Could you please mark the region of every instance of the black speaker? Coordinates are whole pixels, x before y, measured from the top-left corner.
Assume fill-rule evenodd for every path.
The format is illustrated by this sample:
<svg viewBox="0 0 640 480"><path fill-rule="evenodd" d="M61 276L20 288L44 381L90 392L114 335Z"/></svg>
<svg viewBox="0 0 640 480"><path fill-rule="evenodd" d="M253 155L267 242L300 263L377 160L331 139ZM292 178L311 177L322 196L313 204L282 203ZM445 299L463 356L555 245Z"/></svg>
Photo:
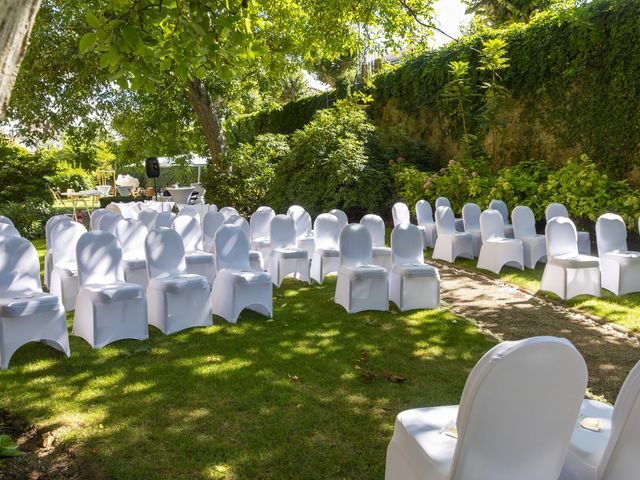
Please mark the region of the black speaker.
<svg viewBox="0 0 640 480"><path fill-rule="evenodd" d="M148 157L145 161L146 174L150 178L156 178L160 176L160 168L158 159L155 157Z"/></svg>

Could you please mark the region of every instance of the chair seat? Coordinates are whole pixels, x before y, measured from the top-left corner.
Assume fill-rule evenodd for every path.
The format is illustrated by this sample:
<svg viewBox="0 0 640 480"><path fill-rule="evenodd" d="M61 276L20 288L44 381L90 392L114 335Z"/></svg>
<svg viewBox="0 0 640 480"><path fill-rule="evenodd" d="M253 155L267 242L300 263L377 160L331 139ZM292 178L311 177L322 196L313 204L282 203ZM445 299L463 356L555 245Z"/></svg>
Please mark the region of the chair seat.
<svg viewBox="0 0 640 480"><path fill-rule="evenodd" d="M264 247L268 247L270 244L270 238L268 237L258 237L253 239L252 238L251 243L254 245Z"/></svg>
<svg viewBox="0 0 640 480"><path fill-rule="evenodd" d="M409 278L426 277L436 277L438 273L437 269L432 266L424 264L418 263L413 263L411 264L397 264L392 267L392 272L400 276Z"/></svg>
<svg viewBox="0 0 640 480"><path fill-rule="evenodd" d="M295 247L288 247L286 248L277 248L271 251L276 254L281 258L286 259L301 259L308 258L308 254L306 250Z"/></svg>
<svg viewBox="0 0 640 480"><path fill-rule="evenodd" d="M551 258L548 263L554 265L561 266L567 268L588 268L599 267L599 259L596 257L585 255L579 254L575 255L571 254L565 254L567 255L562 255Z"/></svg>
<svg viewBox="0 0 640 480"><path fill-rule="evenodd" d="M632 251L628 251L615 250L606 252L602 255L601 259L611 260L616 262L622 265L636 265L640 264L640 252Z"/></svg>
<svg viewBox="0 0 640 480"><path fill-rule="evenodd" d="M252 250L250 250L249 253L249 259L252 260L259 261L262 257L260 252Z"/></svg>
<svg viewBox="0 0 640 480"><path fill-rule="evenodd" d="M55 295L39 292L26 292L22 293L16 293L10 298L0 298L0 316L5 317L20 317L54 311L59 306L59 298Z"/></svg>
<svg viewBox="0 0 640 480"><path fill-rule="evenodd" d="M135 259L123 259L124 266L126 270L132 270L145 269L146 267L146 260L143 258L137 258Z"/></svg>
<svg viewBox="0 0 640 480"><path fill-rule="evenodd" d="M385 268L374 265L361 265L356 267L341 267L339 271L339 276L345 276L350 279L354 280L361 279L381 279L386 277L387 273Z"/></svg>
<svg viewBox="0 0 640 480"><path fill-rule="evenodd" d="M153 278L149 283L149 288L157 289L165 292L174 293L180 292L186 289L197 288L208 289L209 285L207 280L204 276L193 274L180 274L182 275Z"/></svg>
<svg viewBox="0 0 640 480"><path fill-rule="evenodd" d="M327 257L335 258L339 258L340 256L340 251L337 249L316 249L315 252L316 254L326 258Z"/></svg>
<svg viewBox="0 0 640 480"><path fill-rule="evenodd" d="M69 263L59 263L54 265L54 268L57 269L60 274L67 276L75 276L78 274L78 270L77 263L67 262Z"/></svg>
<svg viewBox="0 0 640 480"><path fill-rule="evenodd" d="M272 280L271 275L267 272L250 269L223 269L218 272L218 276L221 278L228 277L232 277L234 284L239 285L271 284Z"/></svg>
<svg viewBox="0 0 640 480"><path fill-rule="evenodd" d="M206 264L213 263L215 258L213 254L202 251L191 251L189 252L185 252L185 260L188 264L192 265L199 264Z"/></svg>
<svg viewBox="0 0 640 480"><path fill-rule="evenodd" d="M515 239L511 238L503 238L497 237L493 238L490 238L483 243L497 245L519 245L521 244L520 240Z"/></svg>
<svg viewBox="0 0 640 480"><path fill-rule="evenodd" d="M372 251L374 256L379 255L391 255L391 248L385 246L383 247L378 246L380 247L372 247Z"/></svg>
<svg viewBox="0 0 640 480"><path fill-rule="evenodd" d="M596 401L590 400L583 400L578 421L571 439L571 445L568 454L567 463L571 465L579 471L595 471L600 464L609 440L611 432L613 407L609 405ZM585 417L598 418L601 422L601 430L597 432L585 429L579 426L580 420Z"/></svg>
<svg viewBox="0 0 640 480"><path fill-rule="evenodd" d="M520 236L519 239L523 241L532 242L536 242L545 243L546 241L545 236L540 234L535 234L537 235L524 236Z"/></svg>
<svg viewBox="0 0 640 480"><path fill-rule="evenodd" d="M97 303L112 303L130 300L143 297L143 288L139 285L130 283L120 282L116 283L101 285L95 285L93 284L85 285L80 289L80 293L84 291L88 292L92 300Z"/></svg>

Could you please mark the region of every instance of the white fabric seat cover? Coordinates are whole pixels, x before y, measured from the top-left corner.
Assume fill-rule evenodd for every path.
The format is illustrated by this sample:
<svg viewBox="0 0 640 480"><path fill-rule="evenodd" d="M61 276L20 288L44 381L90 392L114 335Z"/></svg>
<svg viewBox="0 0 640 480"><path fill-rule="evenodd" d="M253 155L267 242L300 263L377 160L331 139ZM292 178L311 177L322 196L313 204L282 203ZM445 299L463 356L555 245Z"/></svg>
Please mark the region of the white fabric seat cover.
<svg viewBox="0 0 640 480"><path fill-rule="evenodd" d="M362 217L360 224L366 227L371 236L372 242L372 261L374 265L377 265L382 267L388 271L392 265L392 257L391 248L387 247L385 243L385 225L383 219L377 215L369 214Z"/></svg>
<svg viewBox="0 0 640 480"><path fill-rule="evenodd" d="M401 412L396 420L393 436L387 451L386 480L550 480L558 478L567 452L573 428L587 384L587 368L580 354L567 340L550 337L536 337L514 342L503 342L492 349L479 361L470 374L464 388L459 406L420 408ZM449 433L453 427L457 429L457 438Z"/></svg>
<svg viewBox="0 0 640 480"><path fill-rule="evenodd" d="M320 284L322 284L326 275L338 271L340 264L339 237L340 233L340 226L338 218L334 215L330 214L321 214L315 219L314 226L315 248L311 263L310 277Z"/></svg>
<svg viewBox="0 0 640 480"><path fill-rule="evenodd" d="M596 233L598 253L600 261L602 287L618 295L640 291L640 252L629 251L627 247L627 229L624 221L619 215L608 213L599 217L596 223Z"/></svg>
<svg viewBox="0 0 640 480"><path fill-rule="evenodd" d="M80 237L87 232L84 226L76 222L58 222L53 228L51 232L52 254L52 262L53 266L50 281L50 292L60 298L66 311L72 311L75 307L76 297L78 293L78 271L76 259L76 245Z"/></svg>
<svg viewBox="0 0 640 480"><path fill-rule="evenodd" d="M15 226L12 220L9 218L3 215L0 215L0 223L5 223L10 225Z"/></svg>
<svg viewBox="0 0 640 480"><path fill-rule="evenodd" d="M410 212L408 207L405 203L401 202L396 202L392 207L392 216L394 227L406 223L411 223Z"/></svg>
<svg viewBox="0 0 640 480"><path fill-rule="evenodd" d="M45 231L46 251L44 261L44 270L43 275L44 279L44 283L48 288L50 284L50 278L53 265L52 259L51 232L54 226L59 222L63 221L72 222L73 220L69 217L65 215L55 215L47 220L45 227Z"/></svg>
<svg viewBox="0 0 640 480"><path fill-rule="evenodd" d="M339 239L340 262L334 300L337 304L342 305L350 314L366 310L374 310L387 311L389 306L389 292L387 271L383 268L372 264L372 240L368 230L365 226L357 224L350 224L342 229Z"/></svg>
<svg viewBox="0 0 640 480"><path fill-rule="evenodd" d="M224 222L224 224L227 224L239 226L249 241L251 235L250 226L249 222L243 217L238 215L230 215ZM249 260L251 268L262 271L265 271L263 258L261 252L257 250L249 250Z"/></svg>
<svg viewBox="0 0 640 480"><path fill-rule="evenodd" d="M563 204L557 203L550 203L545 212L546 222L548 223L552 218L559 217L570 218L567 208ZM578 250L580 254L591 255L591 244L589 232L583 231L577 231Z"/></svg>
<svg viewBox="0 0 640 480"><path fill-rule="evenodd" d="M418 227L405 223L394 228L391 235L391 241L393 256L393 265L389 275L389 297L401 311L424 308L438 308L440 301L440 283L439 272L435 267L424 264L423 249L423 237Z"/></svg>
<svg viewBox="0 0 640 480"><path fill-rule="evenodd" d="M120 219L124 218L124 216L116 214L109 212L104 213L106 214L101 215L97 223L95 230L104 231L111 233L114 233L116 224Z"/></svg>
<svg viewBox="0 0 640 480"><path fill-rule="evenodd" d="M43 293L41 287L38 254L33 245L26 239L19 237L6 237L0 241L0 368L7 369L12 356L21 346L32 341L40 341L70 355L65 310L59 298L55 295Z"/></svg>
<svg viewBox="0 0 640 480"><path fill-rule="evenodd" d="M147 231L151 229L155 218L159 212L151 208L145 207L140 212L137 219L143 223L147 229Z"/></svg>
<svg viewBox="0 0 640 480"><path fill-rule="evenodd" d="M296 232L296 245L300 248L306 250L310 259L312 258L314 252L315 246L314 236L312 230L312 221L308 212L302 207L298 205L293 205L288 210L287 215L291 216L294 219Z"/></svg>
<svg viewBox="0 0 640 480"><path fill-rule="evenodd" d="M252 248L262 254L263 259L268 259L270 256L270 241L269 237L270 233L270 223L275 214L274 210L267 206L261 206L250 216L250 239Z"/></svg>
<svg viewBox="0 0 640 480"><path fill-rule="evenodd" d="M483 211L480 217L480 222L482 238L482 245L477 265L478 268L488 270L496 274L500 273L501 268L505 265L524 270L524 265L523 246L520 240L505 237L504 221L502 215L496 210L489 210Z"/></svg>
<svg viewBox="0 0 640 480"><path fill-rule="evenodd" d="M175 214L169 211L163 211L158 213L150 224L149 231L159 228L169 228L171 227L176 216Z"/></svg>
<svg viewBox="0 0 640 480"><path fill-rule="evenodd" d="M345 212L339 209L333 209L329 211L329 214L335 215L339 222L339 225L340 233L344 227L349 223L348 218L348 217Z"/></svg>
<svg viewBox="0 0 640 480"><path fill-rule="evenodd" d="M437 197L435 204L436 211L440 206L444 206L450 208L453 213L453 208L449 199L445 197ZM460 232L464 232L464 222L462 218L454 217L455 221L455 229Z"/></svg>
<svg viewBox="0 0 640 480"><path fill-rule="evenodd" d="M310 265L308 253L307 251L296 246L296 238L295 223L292 217L280 214L275 216L270 223L270 237L271 247L270 258L268 264L268 271L270 272L273 284L279 287L283 279L290 274L295 274L299 279L308 283L310 282Z"/></svg>
<svg viewBox="0 0 640 480"><path fill-rule="evenodd" d="M479 256L479 255L482 244L482 236L480 226L480 221L481 209L476 203L468 203L463 206L462 212L462 216L464 227L464 231L472 236L472 250L474 258Z"/></svg>
<svg viewBox="0 0 640 480"><path fill-rule="evenodd" d="M233 207L228 206L221 208L219 211L225 218L226 219L233 215L239 215L239 212Z"/></svg>
<svg viewBox="0 0 640 480"><path fill-rule="evenodd" d="M509 222L509 211L505 201L495 199L490 202L489 209L498 211L501 215L504 225L504 235L510 238L514 238L514 231L513 227Z"/></svg>
<svg viewBox="0 0 640 480"><path fill-rule="evenodd" d="M214 240L215 234L220 227L224 224L225 218L220 212L214 211L209 211L204 215L202 223L202 229L203 239L202 237L204 251L215 254Z"/></svg>
<svg viewBox="0 0 640 480"><path fill-rule="evenodd" d="M424 243L425 247L434 248L437 237L437 230L433 215L432 207L428 201L422 199L417 202L415 207L418 226L422 233L424 238Z"/></svg>
<svg viewBox="0 0 640 480"><path fill-rule="evenodd" d="M98 230L99 228L98 226L102 216L106 214L111 213L110 211L104 208L99 208L95 210L91 213L90 220L90 229L93 230Z"/></svg>
<svg viewBox="0 0 640 480"><path fill-rule="evenodd" d="M146 289L148 283L144 245L144 241L148 232L147 228L141 220L131 219L122 219L115 225L114 234L122 250L124 274L125 281L131 283L139 285Z"/></svg>
<svg viewBox="0 0 640 480"><path fill-rule="evenodd" d="M0 223L0 239L4 237L12 236L19 237L21 236L18 230L14 226L7 223Z"/></svg>
<svg viewBox="0 0 640 480"><path fill-rule="evenodd" d="M445 206L441 206L436 209L435 218L438 234L432 258L442 260L453 263L458 256L471 259L473 258L473 254L472 237L470 233L456 231L455 220L452 209Z"/></svg>
<svg viewBox="0 0 640 480"><path fill-rule="evenodd" d="M531 209L526 206L516 206L511 213L514 237L523 243L524 260L526 268L534 269L538 261L546 262L546 240L544 235L537 234L535 227L535 218Z"/></svg>
<svg viewBox="0 0 640 480"><path fill-rule="evenodd" d="M198 218L188 215L184 215L175 217L172 227L180 236L183 242L185 253L185 259L188 273L204 276L211 286L215 277L216 272L215 257L212 253L204 252L202 245L202 231Z"/></svg>

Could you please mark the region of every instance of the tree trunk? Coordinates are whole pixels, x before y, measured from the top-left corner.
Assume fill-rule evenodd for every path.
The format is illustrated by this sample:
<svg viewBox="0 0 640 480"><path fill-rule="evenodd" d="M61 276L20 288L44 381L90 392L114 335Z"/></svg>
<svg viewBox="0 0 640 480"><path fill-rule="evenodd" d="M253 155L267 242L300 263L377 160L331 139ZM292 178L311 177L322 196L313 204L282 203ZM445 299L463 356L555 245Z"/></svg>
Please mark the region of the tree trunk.
<svg viewBox="0 0 640 480"><path fill-rule="evenodd" d="M194 109L200 125L204 132L206 140L208 144L211 155L211 163L218 163L220 159L220 155L226 151L226 141L221 122L209 93L202 81L197 79L192 79L189 83L189 99L191 104Z"/></svg>
<svg viewBox="0 0 640 480"><path fill-rule="evenodd" d="M26 52L28 41L40 4L40 0L0 0L0 120L4 119L8 106L11 92L17 76L21 62Z"/></svg>

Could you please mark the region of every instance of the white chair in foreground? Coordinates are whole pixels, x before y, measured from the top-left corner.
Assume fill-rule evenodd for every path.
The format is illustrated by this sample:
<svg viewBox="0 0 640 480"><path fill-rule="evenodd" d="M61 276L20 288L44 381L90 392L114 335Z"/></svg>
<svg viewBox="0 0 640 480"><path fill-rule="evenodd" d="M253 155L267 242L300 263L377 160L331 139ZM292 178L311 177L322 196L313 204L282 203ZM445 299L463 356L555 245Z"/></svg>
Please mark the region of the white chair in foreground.
<svg viewBox="0 0 640 480"><path fill-rule="evenodd" d="M242 231L246 234L248 242L250 235L250 225L244 217L237 215L230 215L223 223L233 225L240 227ZM260 271L265 271L263 258L261 252L254 250L249 250L249 261L251 268Z"/></svg>
<svg viewBox="0 0 640 480"><path fill-rule="evenodd" d="M637 363L628 375L618 395L614 406L593 400L583 400L578 421L575 427L567 457L560 480L625 480L636 479L640 470L640 457L637 452L640 441L640 363Z"/></svg>
<svg viewBox="0 0 640 480"><path fill-rule="evenodd" d="M0 215L0 223L5 223L10 225L15 226L12 220L9 218L3 215Z"/></svg>
<svg viewBox="0 0 640 480"><path fill-rule="evenodd" d="M199 220L189 215L184 215L175 217L172 227L182 238L185 252L185 259L188 273L205 276L211 286L216 274L215 256L211 253L205 252L202 248L202 231L200 225Z"/></svg>
<svg viewBox="0 0 640 480"><path fill-rule="evenodd" d="M437 197L435 204L436 211L440 206L444 206L450 208L453 213L453 208L449 199L445 197ZM455 222L455 226L456 230L460 232L464 232L464 223L462 218L454 216Z"/></svg>
<svg viewBox="0 0 640 480"><path fill-rule="evenodd" d="M372 241L368 230L365 226L357 224L350 224L342 229L339 240L340 250L340 262L334 300L338 304L344 307L349 314L367 310L387 311L389 307L389 298L388 275L387 270L372 263Z"/></svg>
<svg viewBox="0 0 640 480"><path fill-rule="evenodd" d="M233 215L239 215L238 211L233 207L226 206L228 207L222 207L219 211L220 213L224 215L225 219Z"/></svg>
<svg viewBox="0 0 640 480"><path fill-rule="evenodd" d="M164 211L157 214L153 220L148 228L151 230L159 228L171 228L171 227L176 216L175 214L169 211Z"/></svg>
<svg viewBox="0 0 640 480"><path fill-rule="evenodd" d="M213 324L212 320L210 300L210 288L206 277L187 273L182 239L178 233L168 228L161 228L149 232L145 240L145 245L149 282L147 289L148 323L156 327L166 334L174 333L187 328L199 326L209 326Z"/></svg>
<svg viewBox="0 0 640 480"><path fill-rule="evenodd" d="M578 253L576 228L572 221L566 217L558 216L549 220L546 226L545 233L547 249L547 261L541 282L541 289L555 293L563 299L567 300L581 294L587 294L599 297L601 293L601 282L600 263L598 258Z"/></svg>
<svg viewBox="0 0 640 480"><path fill-rule="evenodd" d="M504 226L504 232L506 237L513 238L514 236L513 226L509 222L509 213L508 208L505 202L501 200L494 199L490 202L489 209L498 211L501 215L503 220Z"/></svg>
<svg viewBox="0 0 640 480"><path fill-rule="evenodd" d="M392 255L391 248L386 246L385 241L385 226L384 222L380 216L371 214L367 214L360 219L360 224L366 227L371 236L372 242L372 250L373 254L372 263L384 268L388 271L392 265Z"/></svg>
<svg viewBox="0 0 640 480"><path fill-rule="evenodd" d="M40 269L37 251L29 241L20 237L8 237L0 241L0 368L7 369L12 356L22 345L34 341L40 341L70 355L65 310L59 298L55 295L42 292L40 280Z"/></svg>
<svg viewBox="0 0 640 480"><path fill-rule="evenodd" d="M472 251L474 257L478 257L482 246L482 237L480 225L481 208L475 203L468 203L463 206L462 215L464 226L464 231L472 236Z"/></svg>
<svg viewBox="0 0 640 480"><path fill-rule="evenodd" d="M83 338L94 348L101 348L115 341L123 339L134 339L143 340L148 338L147 313L144 289L139 285L125 282L122 260L122 253L114 234L97 231L84 234L77 243L77 257L80 289L77 297L72 334Z"/></svg>
<svg viewBox="0 0 640 480"><path fill-rule="evenodd" d="M279 287L283 279L290 274L296 274L299 279L308 283L310 282L310 264L307 250L296 247L296 239L295 224L293 218L287 215L280 214L275 216L270 223L270 231L271 251L268 266L274 285Z"/></svg>
<svg viewBox="0 0 640 480"><path fill-rule="evenodd" d="M251 268L249 261L249 239L245 231L239 225L225 224L218 231L215 236L218 270L211 294L212 313L220 316L230 323L236 323L239 315L246 308L257 312L268 317L272 317L272 284L270 275L264 271Z"/></svg>
<svg viewBox="0 0 640 480"><path fill-rule="evenodd" d="M545 212L546 222L548 223L553 217L560 217L569 218L569 214L567 208L563 204L557 203L550 203ZM578 245L578 250L580 254L591 255L591 244L589 232L583 231L577 231Z"/></svg>
<svg viewBox="0 0 640 480"><path fill-rule="evenodd" d="M391 234L391 247L393 254L393 265L389 273L389 297L397 306L402 311L427 308L438 308L440 304L440 281L438 269L424 263L424 251L422 232L414 225L405 223L394 228Z"/></svg>
<svg viewBox="0 0 640 480"><path fill-rule="evenodd" d="M627 229L624 221L619 215L608 213L599 217L596 223L596 233L598 253L600 261L602 287L617 295L623 295L628 293L640 291L640 252L627 250Z"/></svg>
<svg viewBox="0 0 640 480"><path fill-rule="evenodd" d="M137 284L145 288L148 283L144 242L148 232L145 225L139 220L133 219L122 219L115 225L115 236L122 250L122 258L124 273L124 278L126 282Z"/></svg>
<svg viewBox="0 0 640 480"><path fill-rule="evenodd" d="M44 259L44 270L43 274L44 280L44 284L49 287L51 273L53 266L52 259L51 232L54 226L59 222L63 221L72 222L73 220L69 217L65 215L55 215L47 220L45 227L45 231L46 251Z"/></svg>
<svg viewBox="0 0 640 480"><path fill-rule="evenodd" d="M203 251L215 254L214 236L217 231L225 222L225 217L220 212L214 211L210 211L205 214L202 222L203 246Z"/></svg>
<svg viewBox="0 0 640 480"><path fill-rule="evenodd" d="M78 291L78 274L76 256L76 246L79 239L87 230L83 225L76 222L58 222L53 228L51 233L52 251L52 261L53 267L51 272L50 285L50 292L59 296L66 311L74 310L76 298Z"/></svg>
<svg viewBox="0 0 640 480"><path fill-rule="evenodd" d="M500 273L501 268L505 265L524 270L523 246L521 240L510 238L506 238L503 219L499 211L489 209L481 213L480 220L482 239L482 245L478 259L477 268L488 270L496 274Z"/></svg>
<svg viewBox="0 0 640 480"><path fill-rule="evenodd" d="M481 358L468 377L458 406L418 408L401 412L396 419L393 436L387 451L385 480L556 480L563 466L574 426L587 385L587 367L579 352L567 340L551 337L536 337L514 342L504 342L494 347Z"/></svg>
<svg viewBox="0 0 640 480"><path fill-rule="evenodd" d="M21 236L19 232L16 228L16 227L10 224L6 223L0 223L0 238L12 236L19 237Z"/></svg>
<svg viewBox="0 0 640 480"><path fill-rule="evenodd" d="M437 230L433 215L433 211L429 202L422 199L417 202L415 207L418 227L423 234L425 247L434 248L437 237Z"/></svg>
<svg viewBox="0 0 640 480"><path fill-rule="evenodd" d="M250 216L250 239L252 248L262 254L263 259L268 259L270 256L270 223L275 214L274 210L272 208L265 206L261 206Z"/></svg>
<svg viewBox="0 0 640 480"><path fill-rule="evenodd" d="M438 236L432 257L434 259L438 259L453 263L458 256L473 259L472 237L469 233L457 231L455 227L455 220L453 212L449 207L441 206L436 209L435 219L438 232Z"/></svg>
<svg viewBox="0 0 640 480"><path fill-rule="evenodd" d="M394 227L406 223L411 223L410 212L408 207L405 203L401 202L396 202L392 207L392 216Z"/></svg>
<svg viewBox="0 0 640 480"><path fill-rule="evenodd" d="M291 216L294 219L296 231L296 242L298 247L307 251L310 259L312 258L315 246L314 238L312 230L312 222L310 214L302 207L298 205L293 205L288 210L287 215Z"/></svg>
<svg viewBox="0 0 640 480"><path fill-rule="evenodd" d="M340 228L338 219L335 215L329 214L321 214L315 219L314 226L315 248L311 264L310 276L320 284L322 284L325 276L330 273L337 272L340 266L340 257L339 244Z"/></svg>
<svg viewBox="0 0 640 480"><path fill-rule="evenodd" d="M328 213L333 215L337 217L339 222L340 231L349 223L348 218L345 212L339 209L333 209L328 212Z"/></svg>
<svg viewBox="0 0 640 480"><path fill-rule="evenodd" d="M526 206L516 206L512 212L512 221L514 237L522 242L523 246L525 267L534 269L538 261L546 262L546 244L545 235L537 234L535 226L535 218L531 209Z"/></svg>

